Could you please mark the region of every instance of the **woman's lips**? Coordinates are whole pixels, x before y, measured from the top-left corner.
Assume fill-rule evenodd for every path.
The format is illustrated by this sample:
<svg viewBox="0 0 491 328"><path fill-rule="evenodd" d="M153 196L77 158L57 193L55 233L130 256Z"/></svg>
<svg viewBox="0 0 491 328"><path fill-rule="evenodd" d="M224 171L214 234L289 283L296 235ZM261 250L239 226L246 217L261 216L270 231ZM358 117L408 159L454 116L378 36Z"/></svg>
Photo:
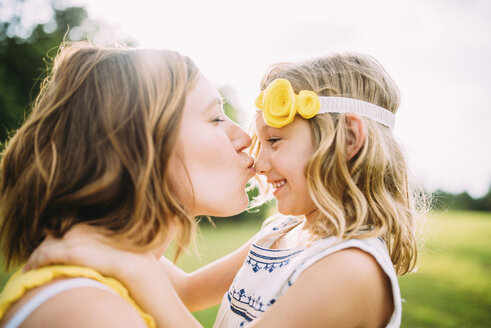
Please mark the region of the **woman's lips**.
<svg viewBox="0 0 491 328"><path fill-rule="evenodd" d="M248 180L254 177L256 173L255 172L254 163L254 159L252 157L248 156L249 160L248 161L246 170L248 171Z"/></svg>
<svg viewBox="0 0 491 328"><path fill-rule="evenodd" d="M248 177L247 181L248 180L252 179L255 175L255 173L256 175L255 170L253 165L247 168L248 172Z"/></svg>

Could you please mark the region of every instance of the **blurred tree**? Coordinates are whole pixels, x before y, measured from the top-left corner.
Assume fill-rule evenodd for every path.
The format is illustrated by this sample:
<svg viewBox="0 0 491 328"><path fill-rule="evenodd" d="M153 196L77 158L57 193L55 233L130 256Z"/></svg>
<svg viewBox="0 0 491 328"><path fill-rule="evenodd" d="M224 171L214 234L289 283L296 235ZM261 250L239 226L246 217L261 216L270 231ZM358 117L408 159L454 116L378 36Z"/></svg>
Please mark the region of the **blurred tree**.
<svg viewBox="0 0 491 328"><path fill-rule="evenodd" d="M470 196L467 192L463 192L458 194L454 194L446 192L442 190L438 190L433 193L433 201L432 208L439 210L451 209L462 210L485 211L491 211L491 185L487 193L487 194L479 198L474 198Z"/></svg>
<svg viewBox="0 0 491 328"><path fill-rule="evenodd" d="M479 211L491 211L491 184L490 186L487 193L487 194L480 198L476 199L475 200L475 204L474 208Z"/></svg>
<svg viewBox="0 0 491 328"><path fill-rule="evenodd" d="M218 88L219 93L220 93L224 100L224 111L227 116L233 121L238 124L240 124L239 113L240 115L240 110L236 105L236 96L235 91L231 86L227 85Z"/></svg>
<svg viewBox="0 0 491 328"><path fill-rule="evenodd" d="M75 41L85 39L93 40L103 29L110 29L101 22L90 20L86 10L82 7L65 7L62 1L52 0L37 1L29 0L0 0L0 141L2 145L10 133L16 130L23 121L30 110L30 105L39 92L39 85L46 72L51 60L55 56L60 43L64 41ZM124 42L128 44L134 43L129 37L125 37Z"/></svg>

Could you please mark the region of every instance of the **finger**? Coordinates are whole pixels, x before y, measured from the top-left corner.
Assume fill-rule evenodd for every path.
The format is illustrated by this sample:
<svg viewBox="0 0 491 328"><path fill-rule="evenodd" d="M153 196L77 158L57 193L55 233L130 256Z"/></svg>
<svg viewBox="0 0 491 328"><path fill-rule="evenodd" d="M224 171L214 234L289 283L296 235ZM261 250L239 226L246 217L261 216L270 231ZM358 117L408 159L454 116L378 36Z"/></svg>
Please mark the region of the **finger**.
<svg viewBox="0 0 491 328"><path fill-rule="evenodd" d="M40 259L41 257L42 259L42 252L47 249L53 244L60 239L57 239L49 235L48 235L34 251L32 252L23 268L23 272L27 272L28 271L36 268L39 267Z"/></svg>
<svg viewBox="0 0 491 328"><path fill-rule="evenodd" d="M24 267L23 268L23 272L25 272L36 269L41 266L38 264L41 263L42 255L42 253L38 247L29 257Z"/></svg>
<svg viewBox="0 0 491 328"><path fill-rule="evenodd" d="M56 261L59 256L55 251L60 247L59 245L63 243L60 239L52 238L54 239L47 239L42 242L31 254L28 259L23 269L24 272L35 269L52 264Z"/></svg>
<svg viewBox="0 0 491 328"><path fill-rule="evenodd" d="M56 238L50 234L46 236L44 240L45 241L55 240L58 238Z"/></svg>

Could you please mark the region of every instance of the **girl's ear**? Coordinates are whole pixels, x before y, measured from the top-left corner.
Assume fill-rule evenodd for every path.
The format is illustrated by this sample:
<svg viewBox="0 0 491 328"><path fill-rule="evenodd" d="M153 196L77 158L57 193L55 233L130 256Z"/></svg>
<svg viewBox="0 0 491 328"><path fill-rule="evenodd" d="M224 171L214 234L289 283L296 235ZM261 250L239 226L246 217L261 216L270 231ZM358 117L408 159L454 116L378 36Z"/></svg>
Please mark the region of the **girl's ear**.
<svg viewBox="0 0 491 328"><path fill-rule="evenodd" d="M363 121L360 116L353 113L347 113L345 115L347 131L346 158L348 161L352 159L359 152L363 145L365 141L366 136L365 129Z"/></svg>

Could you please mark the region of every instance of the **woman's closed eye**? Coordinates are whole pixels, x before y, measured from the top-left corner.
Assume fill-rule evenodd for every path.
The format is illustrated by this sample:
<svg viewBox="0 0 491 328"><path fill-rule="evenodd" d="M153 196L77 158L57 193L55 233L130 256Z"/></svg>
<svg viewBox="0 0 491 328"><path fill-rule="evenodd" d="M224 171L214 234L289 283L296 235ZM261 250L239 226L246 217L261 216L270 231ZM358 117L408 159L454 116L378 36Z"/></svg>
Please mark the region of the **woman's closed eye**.
<svg viewBox="0 0 491 328"><path fill-rule="evenodd" d="M218 116L212 119L213 124L214 123L224 122L225 120L222 116Z"/></svg>

